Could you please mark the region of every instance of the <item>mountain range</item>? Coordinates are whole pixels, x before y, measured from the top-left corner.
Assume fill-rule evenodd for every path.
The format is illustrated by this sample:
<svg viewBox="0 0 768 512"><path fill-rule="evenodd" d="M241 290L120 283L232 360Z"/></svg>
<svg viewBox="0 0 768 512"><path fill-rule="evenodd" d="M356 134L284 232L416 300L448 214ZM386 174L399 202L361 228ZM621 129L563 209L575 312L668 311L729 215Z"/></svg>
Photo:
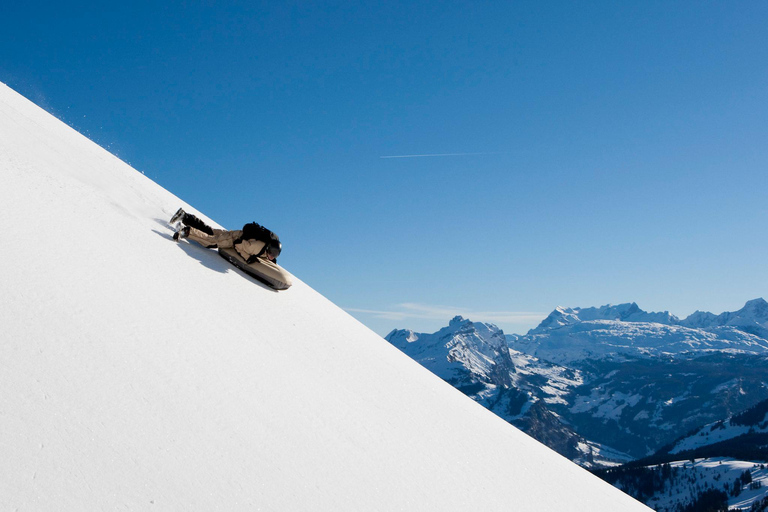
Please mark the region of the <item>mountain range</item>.
<svg viewBox="0 0 768 512"><path fill-rule="evenodd" d="M698 311L683 320L668 313L649 313L640 309L635 302L613 306L609 305L598 308L557 308L537 327L524 336L509 335L510 347L552 362L561 363L575 363L589 359L616 360L649 357L698 357L706 353L752 354L768 354L768 303L761 298L746 302L742 309L717 315Z"/></svg>
<svg viewBox="0 0 768 512"><path fill-rule="evenodd" d="M669 313L645 312L635 303L588 308L557 308L527 335L506 335L494 325L457 317L451 320L448 326L430 335L406 330L393 330L385 339L436 374L489 409L571 459L588 467L647 456L691 429L711 421L719 421L768 397L765 375L768 368L768 339L760 337L768 326L768 303L761 298L749 301L740 311L717 314L697 312L682 321Z"/></svg>
<svg viewBox="0 0 768 512"><path fill-rule="evenodd" d="M768 303L761 298L748 301L742 309L717 315L699 311L682 320L668 313L645 312L635 303L588 308L556 308L541 324L524 335L506 335L494 325L456 317L436 333L417 333L410 330L393 330L385 339L465 394L525 432L657 510L666 512L716 510L734 507L762 511L768 509L768 472L760 461L768 461L768 338Z"/></svg>

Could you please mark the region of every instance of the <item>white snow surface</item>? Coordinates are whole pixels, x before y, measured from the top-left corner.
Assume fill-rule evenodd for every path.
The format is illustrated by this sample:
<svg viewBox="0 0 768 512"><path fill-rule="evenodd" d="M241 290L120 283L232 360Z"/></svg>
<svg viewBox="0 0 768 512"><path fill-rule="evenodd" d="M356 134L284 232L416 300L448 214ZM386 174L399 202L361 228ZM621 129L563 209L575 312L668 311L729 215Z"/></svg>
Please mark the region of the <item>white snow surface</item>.
<svg viewBox="0 0 768 512"><path fill-rule="evenodd" d="M678 454L690 450L694 450L701 447L725 441L750 433L768 433L768 413L757 425L746 426L732 423L730 418L725 421L714 422L701 427L689 435L676 441L673 447L670 451L671 454Z"/></svg>
<svg viewBox="0 0 768 512"><path fill-rule="evenodd" d="M660 512L674 512L692 501L702 492L708 489L723 490L726 484L731 488L735 480L742 475L745 471L749 471L754 482L759 484L760 488L752 488L748 485L744 485L739 496L732 496L729 491L728 502L729 510L741 510L748 511L754 502L758 502L766 497L768 485L768 471L761 462L745 461L722 457L673 462L669 465L681 472L672 484L668 483L663 491L655 493L647 502L656 510Z"/></svg>
<svg viewBox="0 0 768 512"><path fill-rule="evenodd" d="M77 510L383 510L645 510L649 509L523 434L437 378L298 279L290 290L276 293L251 280L211 251L191 244L172 242L166 221L179 206L201 213L0 83L0 210L7 242L0 255L0 441L0 509L46 511ZM287 251L310 250L294 239Z"/></svg>

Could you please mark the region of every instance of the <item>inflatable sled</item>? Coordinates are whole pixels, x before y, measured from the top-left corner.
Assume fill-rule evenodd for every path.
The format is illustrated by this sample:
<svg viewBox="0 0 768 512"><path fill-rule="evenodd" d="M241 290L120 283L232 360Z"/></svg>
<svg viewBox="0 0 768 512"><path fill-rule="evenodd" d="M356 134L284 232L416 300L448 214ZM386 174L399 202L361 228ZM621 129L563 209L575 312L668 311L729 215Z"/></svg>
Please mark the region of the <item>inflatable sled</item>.
<svg viewBox="0 0 768 512"><path fill-rule="evenodd" d="M289 288L292 284L291 278L287 271L275 263L259 258L253 264L249 264L239 255L235 249L229 248L219 248L218 251L222 257L252 277L276 290L284 290Z"/></svg>

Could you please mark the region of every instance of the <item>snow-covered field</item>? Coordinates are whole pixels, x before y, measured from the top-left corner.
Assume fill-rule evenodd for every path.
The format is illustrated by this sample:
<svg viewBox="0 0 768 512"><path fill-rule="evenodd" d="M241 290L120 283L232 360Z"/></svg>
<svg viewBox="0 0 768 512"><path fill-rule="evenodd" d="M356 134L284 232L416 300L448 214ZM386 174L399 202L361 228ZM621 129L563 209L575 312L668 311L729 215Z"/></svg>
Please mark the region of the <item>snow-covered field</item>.
<svg viewBox="0 0 768 512"><path fill-rule="evenodd" d="M0 263L0 509L45 511L80 510L366 510L546 510L633 511L647 508L524 435L428 372L298 279L290 290L276 294L232 268L214 252L171 240L166 220L180 206L196 210L0 83L0 208L6 241ZM296 239L285 251L312 250Z"/></svg>
<svg viewBox="0 0 768 512"><path fill-rule="evenodd" d="M680 504L684 505L690 502L699 494L707 489L713 489L725 492L729 495L728 502L729 510L749 510L753 503L764 498L768 484L768 471L763 463L736 460L727 458L710 458L691 461L672 462L670 465L673 470L677 470L676 476L672 478L664 491L656 493L647 503L656 510L667 512L673 512ZM746 472L750 473L751 483L736 483ZM741 489L735 497L733 490L735 484Z"/></svg>
<svg viewBox="0 0 768 512"><path fill-rule="evenodd" d="M669 453L676 454L725 441L730 440L749 433L756 434L764 434L768 433L768 415L766 415L762 421L756 425L741 425L732 423L730 420L721 421L709 424L702 427L692 434L677 441Z"/></svg>

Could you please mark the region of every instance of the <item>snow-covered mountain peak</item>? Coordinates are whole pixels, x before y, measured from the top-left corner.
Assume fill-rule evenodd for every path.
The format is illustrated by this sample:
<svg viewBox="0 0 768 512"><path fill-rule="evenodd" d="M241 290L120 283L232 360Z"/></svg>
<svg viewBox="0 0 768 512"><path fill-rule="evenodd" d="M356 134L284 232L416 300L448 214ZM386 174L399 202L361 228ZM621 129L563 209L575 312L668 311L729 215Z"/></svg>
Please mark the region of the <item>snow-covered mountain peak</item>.
<svg viewBox="0 0 768 512"><path fill-rule="evenodd" d="M419 334L411 330L407 329L394 329L384 338L389 339L396 339L404 341L406 343L413 343L419 341Z"/></svg>
<svg viewBox="0 0 768 512"><path fill-rule="evenodd" d="M609 304L600 307L580 308L556 307L554 311L534 329L530 330L528 334L538 334L583 322L598 321L645 322L650 322L668 325L676 325L680 320L668 312L647 312L641 309L636 302L613 305Z"/></svg>
<svg viewBox="0 0 768 512"><path fill-rule="evenodd" d="M575 309L559 306L542 321L537 328L531 330L529 333L539 332L550 329L556 329L563 326L573 324L580 321L578 314L578 308Z"/></svg>
<svg viewBox="0 0 768 512"><path fill-rule="evenodd" d="M768 323L768 301L762 298L756 298L746 302L742 308L734 312L725 312L719 315L714 314L709 312L697 311L685 319L681 321L681 325L691 325L697 323L701 323L703 320L711 324L724 325L737 319L745 321L753 321L760 324L764 324Z"/></svg>
<svg viewBox="0 0 768 512"><path fill-rule="evenodd" d="M475 374L501 385L509 382L509 373L513 368L503 330L492 324L476 322L457 316L452 319L447 326L434 333L415 333L409 330L394 330L386 338L391 344L421 363L431 371L449 382L459 382Z"/></svg>
<svg viewBox="0 0 768 512"><path fill-rule="evenodd" d="M432 334L418 333L408 329L394 330L384 338L402 350L406 348L404 344L408 344L417 342L423 347L428 347L432 350L443 350L447 347L454 347L459 343L478 350L498 350L506 348L506 339L502 330L493 324L472 321L461 316L457 316L450 320L449 325Z"/></svg>
<svg viewBox="0 0 768 512"><path fill-rule="evenodd" d="M747 302L740 312L744 316L754 319L758 323L768 326L768 301L762 298L757 298Z"/></svg>
<svg viewBox="0 0 768 512"><path fill-rule="evenodd" d="M449 326L457 326L468 323L470 321L461 316L462 315L457 315L451 319L449 323Z"/></svg>
<svg viewBox="0 0 768 512"><path fill-rule="evenodd" d="M666 311L660 313L643 311L635 302L588 308L567 308L559 306L537 327L524 336L508 337L511 348L560 364L587 359L608 359L662 356L666 357L700 355L715 352L768 354L768 303L761 298L749 301L741 310L717 315L699 311L682 320Z"/></svg>
<svg viewBox="0 0 768 512"><path fill-rule="evenodd" d="M697 310L680 322L680 325L692 328L706 328L712 326L718 315L708 312Z"/></svg>
<svg viewBox="0 0 768 512"><path fill-rule="evenodd" d="M762 298L758 298L747 301L744 307L734 312L725 312L719 315L708 312L697 311L685 319L680 322L680 325L693 328L701 328L732 327L757 336L768 339L768 303Z"/></svg>

